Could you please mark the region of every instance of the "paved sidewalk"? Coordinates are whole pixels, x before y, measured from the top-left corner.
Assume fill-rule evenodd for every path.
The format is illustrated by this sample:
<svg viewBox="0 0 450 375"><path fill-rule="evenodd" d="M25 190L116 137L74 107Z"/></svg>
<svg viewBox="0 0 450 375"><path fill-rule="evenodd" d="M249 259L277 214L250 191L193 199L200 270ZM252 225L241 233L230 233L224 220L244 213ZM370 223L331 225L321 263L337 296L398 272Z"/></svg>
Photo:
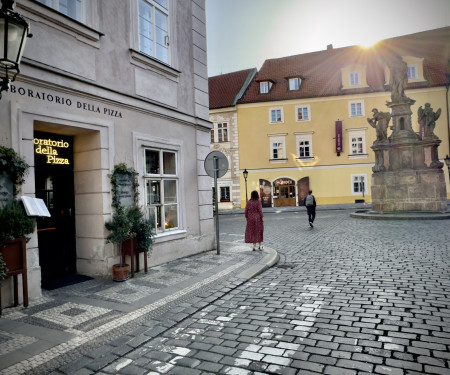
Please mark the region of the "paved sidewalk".
<svg viewBox="0 0 450 375"><path fill-rule="evenodd" d="M51 291L44 291L42 298L31 300L28 309L22 306L4 309L0 322L0 375L48 373L67 364L66 373L74 373L99 352L105 351L109 353L102 361L123 355L156 336L199 310L211 302L278 262L278 254L271 249L253 252L250 246L243 244L221 243L221 254L217 255L215 250L175 261L149 269L148 274L142 272L136 273L134 278L122 283L116 283L110 278L98 278ZM162 315L166 317L166 324L153 320ZM145 324L146 336L139 335L140 327ZM94 363L99 369L104 363ZM87 360L85 354L91 354Z"/></svg>

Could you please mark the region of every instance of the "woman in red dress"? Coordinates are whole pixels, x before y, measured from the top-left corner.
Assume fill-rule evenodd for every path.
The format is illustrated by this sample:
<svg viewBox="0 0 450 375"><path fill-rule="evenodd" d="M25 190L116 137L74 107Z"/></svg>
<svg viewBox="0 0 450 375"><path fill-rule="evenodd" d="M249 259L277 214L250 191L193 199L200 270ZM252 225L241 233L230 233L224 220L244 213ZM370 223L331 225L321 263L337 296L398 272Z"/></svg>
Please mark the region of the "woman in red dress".
<svg viewBox="0 0 450 375"><path fill-rule="evenodd" d="M251 195L251 199L247 202L245 210L245 215L247 223L245 234L245 243L253 243L253 251L257 250L256 249L256 243L258 243L259 250L263 250L262 243L263 241L264 223L261 201L259 199L259 195L257 191L252 191Z"/></svg>

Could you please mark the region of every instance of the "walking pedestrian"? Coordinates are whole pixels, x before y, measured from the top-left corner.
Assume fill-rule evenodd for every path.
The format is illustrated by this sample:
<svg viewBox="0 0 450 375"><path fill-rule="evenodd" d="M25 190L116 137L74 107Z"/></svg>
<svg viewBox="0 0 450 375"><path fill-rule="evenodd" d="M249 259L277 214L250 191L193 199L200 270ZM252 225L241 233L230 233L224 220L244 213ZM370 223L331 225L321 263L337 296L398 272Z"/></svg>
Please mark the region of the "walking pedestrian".
<svg viewBox="0 0 450 375"><path fill-rule="evenodd" d="M308 217L310 227L314 228L313 227L313 223L315 219L316 201L314 195L312 195L312 190L309 190L309 194L305 197L304 201L304 205L306 206Z"/></svg>
<svg viewBox="0 0 450 375"><path fill-rule="evenodd" d="M245 233L245 243L253 243L253 251L257 250L256 249L256 243L258 243L258 249L261 250L263 249L262 241L263 243L264 221L262 207L258 192L256 190L251 192L251 197L248 201L246 205L245 212L245 216L247 223Z"/></svg>

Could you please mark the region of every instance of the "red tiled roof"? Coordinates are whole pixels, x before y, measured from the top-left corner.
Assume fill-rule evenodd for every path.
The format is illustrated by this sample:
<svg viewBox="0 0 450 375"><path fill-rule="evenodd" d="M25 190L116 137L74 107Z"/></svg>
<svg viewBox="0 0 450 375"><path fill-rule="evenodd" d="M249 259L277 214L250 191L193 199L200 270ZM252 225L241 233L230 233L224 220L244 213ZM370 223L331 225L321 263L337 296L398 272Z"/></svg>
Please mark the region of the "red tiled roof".
<svg viewBox="0 0 450 375"><path fill-rule="evenodd" d="M250 82L246 80L252 78L256 72L256 68L254 68L211 77L208 79L209 87L209 108L213 109L229 107L235 105L238 98L237 97L244 85L250 83Z"/></svg>
<svg viewBox="0 0 450 375"><path fill-rule="evenodd" d="M365 49L359 46L355 46L333 49L286 57L266 60L244 96L238 103L245 103L297 99L363 93L378 91L389 91L389 87L385 87L384 67L389 58L395 55L423 58L424 76L427 82L409 84L407 88L442 86L446 83L446 73L449 73L450 45L450 26L444 28L422 32L389 39L378 42L374 48ZM341 68L352 64L365 65L366 67L368 88L349 90L341 90ZM288 91L288 77L303 77L300 91ZM259 82L264 80L276 82L268 94L259 94Z"/></svg>

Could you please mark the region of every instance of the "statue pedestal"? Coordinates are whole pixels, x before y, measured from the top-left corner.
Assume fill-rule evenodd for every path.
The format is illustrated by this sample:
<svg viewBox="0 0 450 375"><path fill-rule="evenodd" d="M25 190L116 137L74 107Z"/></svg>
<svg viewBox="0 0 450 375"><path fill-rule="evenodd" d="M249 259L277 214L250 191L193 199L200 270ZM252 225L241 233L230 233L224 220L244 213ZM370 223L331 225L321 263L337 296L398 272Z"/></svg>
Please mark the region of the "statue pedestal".
<svg viewBox="0 0 450 375"><path fill-rule="evenodd" d="M403 139L399 141L398 137L396 143L374 143L373 148L376 158L376 163L373 168L372 183L372 210L380 213L417 211L428 212L445 212L447 208L447 199L445 177L442 167L443 163L438 161L437 148L441 142L439 139Z"/></svg>
<svg viewBox="0 0 450 375"><path fill-rule="evenodd" d="M380 213L403 212L421 211L430 212L445 212L447 208L447 204L445 180L445 176L442 169L424 169L422 170L406 170L395 172L388 172L374 173L372 176L372 210Z"/></svg>

